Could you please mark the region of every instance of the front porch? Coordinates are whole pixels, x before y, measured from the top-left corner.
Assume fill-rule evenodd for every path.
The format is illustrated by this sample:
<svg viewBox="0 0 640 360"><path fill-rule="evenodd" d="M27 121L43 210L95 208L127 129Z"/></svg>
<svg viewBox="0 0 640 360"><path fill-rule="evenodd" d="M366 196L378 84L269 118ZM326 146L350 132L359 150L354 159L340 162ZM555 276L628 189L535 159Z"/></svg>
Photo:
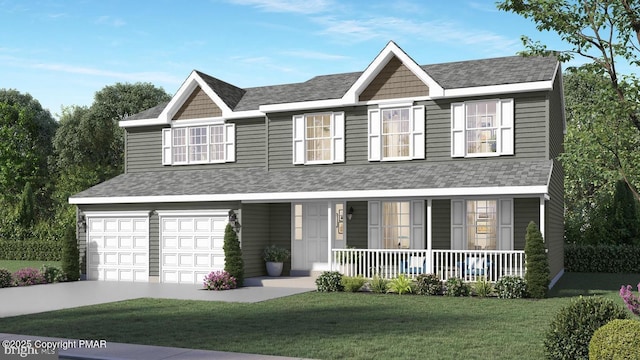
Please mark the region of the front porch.
<svg viewBox="0 0 640 360"><path fill-rule="evenodd" d="M500 277L508 275L524 277L525 269L525 256L523 250L429 250L407 249L332 249L330 259L331 271L338 271L347 276L362 276L366 278L377 276L387 279L392 279L401 274L414 278L421 274L436 274L443 282L452 277L460 278L466 281L476 281L482 279L495 283Z"/></svg>

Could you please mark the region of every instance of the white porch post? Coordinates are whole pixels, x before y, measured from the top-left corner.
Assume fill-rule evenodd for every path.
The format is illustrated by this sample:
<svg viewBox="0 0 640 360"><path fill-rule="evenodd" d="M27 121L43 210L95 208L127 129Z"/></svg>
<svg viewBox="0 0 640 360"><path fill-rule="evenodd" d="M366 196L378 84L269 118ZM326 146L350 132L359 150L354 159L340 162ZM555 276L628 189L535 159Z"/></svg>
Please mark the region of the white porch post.
<svg viewBox="0 0 640 360"><path fill-rule="evenodd" d="M545 196L541 196L540 199L540 220L539 229L543 237L543 239L546 243L545 230Z"/></svg>
<svg viewBox="0 0 640 360"><path fill-rule="evenodd" d="M432 272L432 258L433 260L432 251L432 223L433 225L432 218L432 199L427 199L427 216L426 214L427 222L427 229L426 233L427 247L427 255L426 264L427 272L430 273Z"/></svg>
<svg viewBox="0 0 640 360"><path fill-rule="evenodd" d="M328 250L328 262L329 270L332 271L334 270L333 258L332 253L332 249L334 241L335 233L334 229L335 225L335 217L333 214L333 205L330 200L327 205L328 219L327 224L328 228L327 232L328 236L327 242Z"/></svg>

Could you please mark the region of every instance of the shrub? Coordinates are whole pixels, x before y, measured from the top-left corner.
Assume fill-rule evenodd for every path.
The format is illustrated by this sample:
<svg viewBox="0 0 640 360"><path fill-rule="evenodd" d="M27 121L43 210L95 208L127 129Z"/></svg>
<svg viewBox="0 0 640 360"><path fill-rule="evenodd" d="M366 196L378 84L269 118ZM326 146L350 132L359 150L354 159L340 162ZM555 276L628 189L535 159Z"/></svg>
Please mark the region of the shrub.
<svg viewBox="0 0 640 360"><path fill-rule="evenodd" d="M386 293L388 288L388 281L380 276L377 275L373 277L373 278L369 283L369 288L372 292L377 293Z"/></svg>
<svg viewBox="0 0 640 360"><path fill-rule="evenodd" d="M595 331L589 343L589 359L595 360L606 359L617 359L640 360L640 321L615 319Z"/></svg>
<svg viewBox="0 0 640 360"><path fill-rule="evenodd" d="M443 283L436 274L422 274L417 277L416 286L416 293L419 295L441 295L443 291Z"/></svg>
<svg viewBox="0 0 640 360"><path fill-rule="evenodd" d="M23 240L0 240L0 259L5 260L28 260L51 261L60 261L62 257L63 247L63 243L59 241L55 241L47 240L47 241L27 239Z"/></svg>
<svg viewBox="0 0 640 360"><path fill-rule="evenodd" d="M244 263L242 257L242 253L236 231L234 229L230 222L225 229L223 249L225 256L225 265L224 270L236 279L237 285L239 287L243 286L244 276Z"/></svg>
<svg viewBox="0 0 640 360"><path fill-rule="evenodd" d="M341 280L341 283L344 289L344 291L351 292L356 292L360 290L364 285L367 281L361 276L354 277L348 276L343 276Z"/></svg>
<svg viewBox="0 0 640 360"><path fill-rule="evenodd" d="M412 279L408 277L404 274L401 274L389 281L388 286L387 293L396 293L400 295L407 293L413 293L413 283Z"/></svg>
<svg viewBox="0 0 640 360"><path fill-rule="evenodd" d="M77 281L80 276L80 268L79 251L76 239L75 225L71 224L68 224L65 230L65 234L63 239L62 268L64 275L68 281Z"/></svg>
<svg viewBox="0 0 640 360"><path fill-rule="evenodd" d="M593 245L565 244L564 251L565 249L565 272L591 272L614 273L636 273L640 266L640 246L622 245Z"/></svg>
<svg viewBox="0 0 640 360"><path fill-rule="evenodd" d="M620 295L625 303L628 309L635 315L640 316L640 283L638 283L639 296L637 297L633 295L631 286L629 285L621 287L620 291Z"/></svg>
<svg viewBox="0 0 640 360"><path fill-rule="evenodd" d="M343 291L344 289L341 281L342 279L342 273L335 271L325 271L317 278L315 282L317 286L317 290L320 292L330 292Z"/></svg>
<svg viewBox="0 0 640 360"><path fill-rule="evenodd" d="M10 287L13 286L13 277L10 271L6 269L2 268L0 268L0 288Z"/></svg>
<svg viewBox="0 0 640 360"><path fill-rule="evenodd" d="M66 280L64 273L61 269L54 266L43 265L40 270L43 275L45 279L46 283L50 283L63 282Z"/></svg>
<svg viewBox="0 0 640 360"><path fill-rule="evenodd" d="M526 283L529 296L536 298L545 298L548 291L550 273L548 257L545 249L542 235L534 221L532 221L527 225L525 240L525 262L526 270L524 279Z"/></svg>
<svg viewBox="0 0 640 360"><path fill-rule="evenodd" d="M595 297L582 297L572 300L570 304L560 309L551 322L544 339L545 352L547 359L587 359L589 342L594 332L602 326L615 319L626 319L628 315L624 308L614 303L610 298Z"/></svg>
<svg viewBox="0 0 640 360"><path fill-rule="evenodd" d="M225 271L213 271L204 277L204 281L203 285L206 290L226 290L235 289L237 286L237 280L229 273Z"/></svg>
<svg viewBox="0 0 640 360"><path fill-rule="evenodd" d="M490 296L493 292L493 285L483 277L484 278L479 278L473 286L473 290L475 294L476 295L480 297L485 297Z"/></svg>
<svg viewBox="0 0 640 360"><path fill-rule="evenodd" d="M470 286L463 281L462 279L453 277L446 280L444 285L445 291L444 289L444 294L448 296L470 296Z"/></svg>
<svg viewBox="0 0 640 360"><path fill-rule="evenodd" d="M17 271L13 274L13 280L15 286L27 286L41 284L45 284L46 280L44 276L38 269L32 268L25 268Z"/></svg>
<svg viewBox="0 0 640 360"><path fill-rule="evenodd" d="M527 293L527 285L523 278L516 276L502 276L496 283L495 287L495 291L498 297L504 299L511 299L522 298L526 297Z"/></svg>

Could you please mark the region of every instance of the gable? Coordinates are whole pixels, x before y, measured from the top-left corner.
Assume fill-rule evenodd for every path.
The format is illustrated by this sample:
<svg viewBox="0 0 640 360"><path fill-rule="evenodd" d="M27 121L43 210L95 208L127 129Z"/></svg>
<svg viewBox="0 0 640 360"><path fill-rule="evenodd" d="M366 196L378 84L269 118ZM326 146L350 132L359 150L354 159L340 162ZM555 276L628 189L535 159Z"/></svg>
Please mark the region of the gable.
<svg viewBox="0 0 640 360"><path fill-rule="evenodd" d="M394 56L388 62L366 88L362 92L359 97L359 101L381 100L386 99L429 96L429 87L413 73L398 57Z"/></svg>
<svg viewBox="0 0 640 360"><path fill-rule="evenodd" d="M222 111L201 88L198 85L176 113L172 120L196 119L203 118L218 117L222 117Z"/></svg>

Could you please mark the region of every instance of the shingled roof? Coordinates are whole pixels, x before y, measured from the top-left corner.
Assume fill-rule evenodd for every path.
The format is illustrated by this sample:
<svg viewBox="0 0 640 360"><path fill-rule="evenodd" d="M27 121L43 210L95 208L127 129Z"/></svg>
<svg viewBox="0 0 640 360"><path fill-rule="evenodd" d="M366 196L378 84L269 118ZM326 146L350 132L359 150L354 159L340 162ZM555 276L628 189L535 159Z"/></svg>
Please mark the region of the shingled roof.
<svg viewBox="0 0 640 360"><path fill-rule="evenodd" d="M552 168L552 160L526 161L501 161L494 160L477 162L391 164L380 166L359 166L355 167L333 166L321 166L268 171L263 168L227 168L212 170L194 170L155 172L126 173L72 196L72 202L86 198L184 196L248 195L252 194L305 193L336 191L344 192L373 190L380 191L380 196L384 196L384 191L397 190L467 188L469 189L487 187L518 187L547 186Z"/></svg>
<svg viewBox="0 0 640 360"><path fill-rule="evenodd" d="M553 57L531 57L511 56L487 59L444 63L420 66L424 71L445 90L463 88L498 85L514 84L552 80L557 69L558 61ZM228 107L234 111L258 110L261 105L267 105L308 101L336 99L342 98L364 72L356 72L317 76L305 82L242 89L201 72L196 71L213 91L223 100ZM157 117L164 108L165 103L161 109L153 108L127 118L126 120L149 119Z"/></svg>

